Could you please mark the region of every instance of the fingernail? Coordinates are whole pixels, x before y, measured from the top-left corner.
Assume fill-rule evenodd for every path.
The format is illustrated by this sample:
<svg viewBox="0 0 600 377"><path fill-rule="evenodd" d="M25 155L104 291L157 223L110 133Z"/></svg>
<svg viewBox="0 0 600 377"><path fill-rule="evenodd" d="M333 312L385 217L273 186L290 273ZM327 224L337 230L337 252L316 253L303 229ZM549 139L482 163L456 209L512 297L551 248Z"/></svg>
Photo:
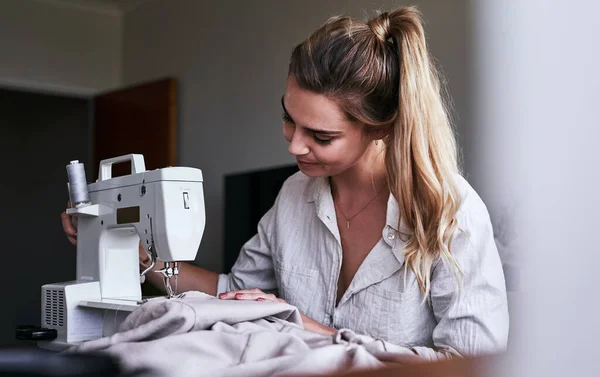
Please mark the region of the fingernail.
<svg viewBox="0 0 600 377"><path fill-rule="evenodd" d="M219 297L220 299L226 296L226 293L222 293L218 295L218 299Z"/></svg>
<svg viewBox="0 0 600 377"><path fill-rule="evenodd" d="M244 296L244 294L240 293L239 293L234 296L237 298L243 298Z"/></svg>
<svg viewBox="0 0 600 377"><path fill-rule="evenodd" d="M258 298L257 301L261 301L261 302L266 300L263 298Z"/></svg>

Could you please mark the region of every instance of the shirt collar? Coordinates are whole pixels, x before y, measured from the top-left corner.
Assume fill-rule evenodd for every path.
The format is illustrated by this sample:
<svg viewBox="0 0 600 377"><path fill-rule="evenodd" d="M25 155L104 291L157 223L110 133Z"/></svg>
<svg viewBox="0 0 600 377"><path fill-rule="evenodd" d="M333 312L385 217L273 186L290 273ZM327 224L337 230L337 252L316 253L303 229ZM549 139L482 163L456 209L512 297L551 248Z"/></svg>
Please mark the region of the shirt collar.
<svg viewBox="0 0 600 377"><path fill-rule="evenodd" d="M311 181L307 187L304 194L304 198L307 203L316 202L317 208L321 208L326 194L331 193L331 189L328 177L316 177L311 179ZM394 196L390 193L387 204L386 223L387 226L404 235L409 235L413 233L411 232L403 221L398 222L400 215L399 206L397 201Z"/></svg>
<svg viewBox="0 0 600 377"><path fill-rule="evenodd" d="M311 178L309 183L304 193L304 198L306 202L318 202L322 197L325 192L330 189L329 181L328 177L317 177L315 178Z"/></svg>

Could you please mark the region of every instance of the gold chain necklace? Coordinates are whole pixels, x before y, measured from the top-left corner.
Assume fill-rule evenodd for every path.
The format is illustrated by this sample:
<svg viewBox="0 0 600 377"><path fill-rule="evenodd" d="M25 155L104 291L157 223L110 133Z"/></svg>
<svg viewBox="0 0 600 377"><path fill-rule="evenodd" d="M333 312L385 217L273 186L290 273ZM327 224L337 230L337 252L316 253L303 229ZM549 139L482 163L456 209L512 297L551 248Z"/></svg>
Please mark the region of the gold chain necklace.
<svg viewBox="0 0 600 377"><path fill-rule="evenodd" d="M336 203L335 198L334 201L334 206L337 207L342 215L346 221L347 229L350 229L350 221L359 214L365 209L376 199L386 186L387 185L383 185L381 189L377 193L364 207L355 214L352 216L348 218L344 213L340 205Z"/></svg>

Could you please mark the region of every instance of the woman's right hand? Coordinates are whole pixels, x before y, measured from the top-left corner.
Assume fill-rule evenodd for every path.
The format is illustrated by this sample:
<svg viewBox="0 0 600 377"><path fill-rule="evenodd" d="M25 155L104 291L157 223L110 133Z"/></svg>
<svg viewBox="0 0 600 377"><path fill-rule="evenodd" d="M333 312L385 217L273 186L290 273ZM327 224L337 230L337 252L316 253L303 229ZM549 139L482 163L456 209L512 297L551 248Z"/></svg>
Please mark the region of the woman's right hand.
<svg viewBox="0 0 600 377"><path fill-rule="evenodd" d="M75 226L72 221L72 217L64 211L61 215L63 229L70 243L76 246L77 244L77 230ZM70 201L67 204L67 208L71 208Z"/></svg>

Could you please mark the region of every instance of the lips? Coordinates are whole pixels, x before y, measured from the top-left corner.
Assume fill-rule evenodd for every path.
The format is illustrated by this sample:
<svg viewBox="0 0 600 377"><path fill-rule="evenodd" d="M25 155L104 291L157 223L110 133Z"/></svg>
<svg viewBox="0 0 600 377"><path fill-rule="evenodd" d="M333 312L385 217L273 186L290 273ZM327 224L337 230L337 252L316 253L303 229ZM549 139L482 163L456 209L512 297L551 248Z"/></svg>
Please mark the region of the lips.
<svg viewBox="0 0 600 377"><path fill-rule="evenodd" d="M298 159L297 158L297 162L302 164L309 165L314 165L318 163L315 162L311 162L305 161Z"/></svg>

